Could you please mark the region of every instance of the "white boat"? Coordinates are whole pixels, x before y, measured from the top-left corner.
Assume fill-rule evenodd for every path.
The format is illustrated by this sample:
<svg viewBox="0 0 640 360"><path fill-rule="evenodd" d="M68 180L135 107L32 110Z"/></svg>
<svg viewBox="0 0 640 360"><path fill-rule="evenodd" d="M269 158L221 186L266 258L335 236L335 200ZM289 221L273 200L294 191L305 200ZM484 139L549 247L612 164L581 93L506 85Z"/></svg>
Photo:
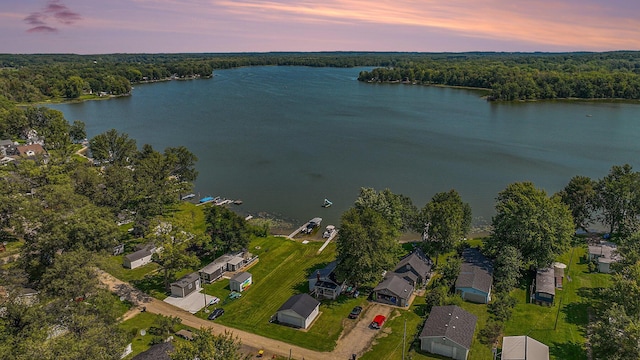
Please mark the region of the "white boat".
<svg viewBox="0 0 640 360"><path fill-rule="evenodd" d="M331 236L336 230L334 225L328 225L326 228L325 232L323 234L323 238L330 238Z"/></svg>

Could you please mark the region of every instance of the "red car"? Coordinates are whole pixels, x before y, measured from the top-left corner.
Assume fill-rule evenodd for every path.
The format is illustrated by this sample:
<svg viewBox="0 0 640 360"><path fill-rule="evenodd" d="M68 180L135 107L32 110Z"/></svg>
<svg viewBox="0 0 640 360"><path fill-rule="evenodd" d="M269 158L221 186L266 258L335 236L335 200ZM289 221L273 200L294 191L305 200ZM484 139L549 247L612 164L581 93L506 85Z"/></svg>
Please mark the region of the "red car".
<svg viewBox="0 0 640 360"><path fill-rule="evenodd" d="M376 315L370 325L371 328L376 329L380 329L383 325L386 319L386 317L382 315Z"/></svg>

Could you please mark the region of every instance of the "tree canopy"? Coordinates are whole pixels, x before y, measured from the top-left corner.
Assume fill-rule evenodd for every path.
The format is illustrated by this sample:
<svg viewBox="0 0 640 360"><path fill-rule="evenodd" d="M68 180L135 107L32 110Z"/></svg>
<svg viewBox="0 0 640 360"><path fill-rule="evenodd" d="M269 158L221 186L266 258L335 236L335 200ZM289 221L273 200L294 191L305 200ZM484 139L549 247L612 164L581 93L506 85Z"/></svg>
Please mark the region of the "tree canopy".
<svg viewBox="0 0 640 360"><path fill-rule="evenodd" d="M494 254L498 254L505 246L512 246L520 252L525 264L531 263L539 267L547 267L567 248L574 232L572 216L567 206L561 202L559 196L548 197L544 190L538 189L530 182L511 183L498 194L496 205L496 214L492 220L493 230L487 245Z"/></svg>

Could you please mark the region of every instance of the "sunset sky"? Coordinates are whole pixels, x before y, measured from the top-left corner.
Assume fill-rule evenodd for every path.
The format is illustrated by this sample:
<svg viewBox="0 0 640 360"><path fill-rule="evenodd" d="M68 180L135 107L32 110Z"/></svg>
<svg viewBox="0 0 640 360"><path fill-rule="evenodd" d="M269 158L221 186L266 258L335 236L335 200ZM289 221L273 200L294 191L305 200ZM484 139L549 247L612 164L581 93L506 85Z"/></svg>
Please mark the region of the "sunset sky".
<svg viewBox="0 0 640 360"><path fill-rule="evenodd" d="M500 51L581 51L640 50L640 1L635 0L395 0L104 0L0 0L0 53L76 53L83 54L106 53L319 51L416 51L423 52Z"/></svg>

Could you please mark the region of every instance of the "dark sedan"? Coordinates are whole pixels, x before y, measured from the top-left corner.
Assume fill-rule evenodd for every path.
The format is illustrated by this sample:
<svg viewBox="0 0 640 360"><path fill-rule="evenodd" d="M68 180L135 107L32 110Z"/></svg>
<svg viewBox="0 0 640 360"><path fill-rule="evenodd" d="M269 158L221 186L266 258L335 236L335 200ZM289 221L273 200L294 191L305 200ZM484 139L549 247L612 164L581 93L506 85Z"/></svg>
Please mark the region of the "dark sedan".
<svg viewBox="0 0 640 360"><path fill-rule="evenodd" d="M355 319L360 315L362 311L362 307L360 306L355 306L351 312L348 317L351 319Z"/></svg>
<svg viewBox="0 0 640 360"><path fill-rule="evenodd" d="M217 308L212 311L212 312L208 317L209 320L214 320L224 314L224 309L220 308Z"/></svg>

